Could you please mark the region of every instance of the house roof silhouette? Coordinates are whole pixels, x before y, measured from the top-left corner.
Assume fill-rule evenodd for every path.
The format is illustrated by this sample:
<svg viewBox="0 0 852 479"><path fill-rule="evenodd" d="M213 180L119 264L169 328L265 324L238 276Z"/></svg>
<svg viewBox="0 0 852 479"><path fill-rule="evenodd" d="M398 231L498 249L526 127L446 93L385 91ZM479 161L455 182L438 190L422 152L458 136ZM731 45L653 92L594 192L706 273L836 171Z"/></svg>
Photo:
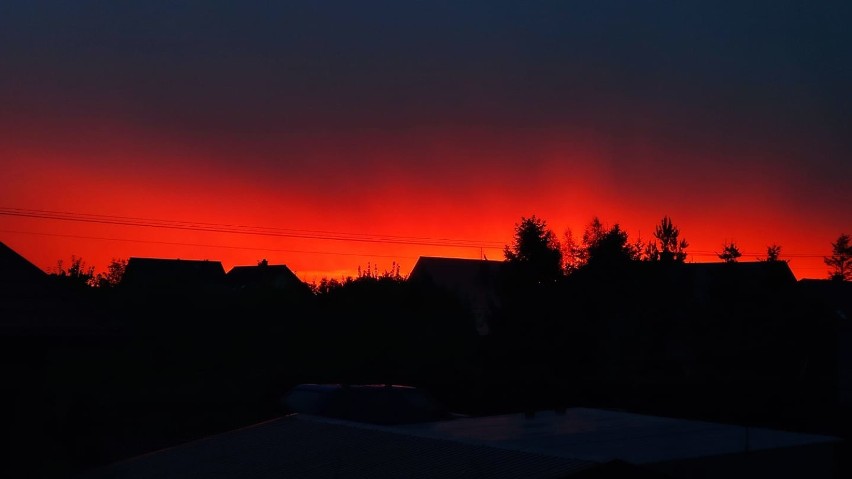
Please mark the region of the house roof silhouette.
<svg viewBox="0 0 852 479"><path fill-rule="evenodd" d="M781 291L792 290L796 284L796 278L786 261L771 262L753 261L751 262L734 262L730 263L716 262L667 265L656 263L644 263L647 267L659 269L651 275L639 278L646 286L651 287L661 279L663 284L668 284L690 294L692 298L701 303L724 297L731 299L739 299L750 302L777 295ZM644 266L641 261L638 266Z"/></svg>
<svg viewBox="0 0 852 479"><path fill-rule="evenodd" d="M204 477L209 479L226 478L376 478L427 477L454 478L483 477L499 479L524 478L555 479L569 477L574 473L595 466L593 462L537 454L412 435L372 425L299 414L293 414L252 426L199 440L90 471L79 479Z"/></svg>
<svg viewBox="0 0 852 479"><path fill-rule="evenodd" d="M91 337L105 334L112 336L116 331L114 325L102 320L101 316L92 314L88 304L77 294L62 287L52 277L6 245L0 242L0 334L17 337Z"/></svg>
<svg viewBox="0 0 852 479"><path fill-rule="evenodd" d="M629 285L629 288L644 291L654 297L652 293L661 289L688 295L692 299L702 302L721 297L744 297L750 301L795 288L797 281L787 262L783 261L772 262L756 261L748 262L664 263L658 262L636 261L617 271L617 274L608 276L596 276L596 272L582 269L568 278L577 285L590 284L597 288L601 279L611 284Z"/></svg>
<svg viewBox="0 0 852 479"><path fill-rule="evenodd" d="M57 293L55 285L50 279L49 275L5 244L0 241L0 327L4 333L22 329L32 331L36 331L42 328L46 322L55 321L63 304Z"/></svg>
<svg viewBox="0 0 852 479"><path fill-rule="evenodd" d="M2 242L0 242L0 293L12 291L18 291L35 287L43 287L48 279L48 275L42 270Z"/></svg>
<svg viewBox="0 0 852 479"><path fill-rule="evenodd" d="M384 426L298 414L289 415L248 427L213 436L89 471L80 479L198 477L214 478L253 477L373 478L426 477L550 478L555 479L611 477L628 478L668 477L673 478L792 477L833 477L823 463L840 440L834 437L646 415L600 409L572 408L560 413L546 411L529 416L521 414L476 417L414 424Z"/></svg>
<svg viewBox="0 0 852 479"><path fill-rule="evenodd" d="M163 288L182 289L225 285L225 271L220 261L150 258L130 257L120 284L122 287L143 288Z"/></svg>
<svg viewBox="0 0 852 479"><path fill-rule="evenodd" d="M262 261L261 263L255 266L236 266L227 272L226 278L229 285L237 289L248 289L303 290L310 293L309 287L295 275L286 264L270 265Z"/></svg>
<svg viewBox="0 0 852 479"><path fill-rule="evenodd" d="M749 288L788 286L796 283L796 279L787 261L751 261L749 262L740 262L726 263L722 262L706 263L684 263L685 270L695 278L705 279L711 281L732 281L741 287Z"/></svg>
<svg viewBox="0 0 852 479"><path fill-rule="evenodd" d="M421 256L415 264L408 278L412 281L430 280L437 284L475 286L486 284L494 279L504 265L503 261L462 258L439 257Z"/></svg>
<svg viewBox="0 0 852 479"><path fill-rule="evenodd" d="M415 264L407 280L412 283L427 284L448 290L455 294L471 308L476 320L476 328L481 335L488 334L490 329L488 322L495 309L500 303L498 292L499 276L506 263L500 261L458 258L436 257L421 256Z"/></svg>

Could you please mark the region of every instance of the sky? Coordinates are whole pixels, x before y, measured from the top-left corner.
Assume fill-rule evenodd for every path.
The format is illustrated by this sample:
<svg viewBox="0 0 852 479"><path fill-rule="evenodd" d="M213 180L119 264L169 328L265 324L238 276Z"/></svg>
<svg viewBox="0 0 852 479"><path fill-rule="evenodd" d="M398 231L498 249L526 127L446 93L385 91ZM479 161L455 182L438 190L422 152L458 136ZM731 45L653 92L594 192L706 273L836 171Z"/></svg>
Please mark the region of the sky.
<svg viewBox="0 0 852 479"><path fill-rule="evenodd" d="M797 278L828 276L822 260L841 233L852 233L852 6L844 1L514 1L489 0L447 1L146 1L142 2L3 0L0 9L0 240L46 270L75 255L102 271L112 258L153 257L220 260L226 268L266 260L287 265L306 281L347 276L368 265L385 272L397 264L405 275L420 255L500 259L520 219L536 215L558 234L581 231L595 216L647 241L662 217L668 214L690 244L688 261L716 261L724 243L733 241L750 261L764 255L769 244L778 244Z"/></svg>

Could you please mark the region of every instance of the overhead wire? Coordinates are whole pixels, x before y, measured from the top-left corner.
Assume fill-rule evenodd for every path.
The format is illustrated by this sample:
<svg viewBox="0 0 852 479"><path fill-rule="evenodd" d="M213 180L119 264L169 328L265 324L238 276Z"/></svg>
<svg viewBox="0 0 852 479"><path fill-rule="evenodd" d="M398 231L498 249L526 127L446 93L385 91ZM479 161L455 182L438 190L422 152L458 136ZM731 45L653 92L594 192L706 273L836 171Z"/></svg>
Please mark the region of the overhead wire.
<svg viewBox="0 0 852 479"><path fill-rule="evenodd" d="M409 236L350 233L315 230L278 228L270 227L156 219L124 216L93 214L61 211L0 207L0 215L31 218L115 225L172 229L221 233L327 240L430 246L484 248L493 249L502 247L502 243L494 241Z"/></svg>
<svg viewBox="0 0 852 479"><path fill-rule="evenodd" d="M205 232L324 240L448 247L455 247L497 250L502 250L505 244L497 241L415 236L385 235L304 229L270 227L262 226L193 221L169 220L141 217L85 213L53 210L0 207L0 215L7 216L125 226L173 229ZM782 256L786 258L821 258L826 255L811 253L786 253ZM221 245L188 244L161 242L165 244L242 249L264 250L264 248L246 248ZM692 250L687 253L695 257L718 257L718 252L706 250ZM157 241L149 241L114 238L89 237L85 239L145 242L157 243ZM346 253L287 250L280 251L325 254L350 254ZM743 256L759 258L763 253L742 252ZM24 234L31 234L31 232L18 232Z"/></svg>
<svg viewBox="0 0 852 479"><path fill-rule="evenodd" d="M395 258L417 258L413 256L390 255L367 253L352 253L290 249L270 248L240 246L213 244L176 242L136 239L65 234L14 230L0 230L0 233L46 236L109 241L128 242L150 244L157 244L175 246L182 246L229 249L256 251L281 252L291 253L333 255L346 256L365 256Z"/></svg>

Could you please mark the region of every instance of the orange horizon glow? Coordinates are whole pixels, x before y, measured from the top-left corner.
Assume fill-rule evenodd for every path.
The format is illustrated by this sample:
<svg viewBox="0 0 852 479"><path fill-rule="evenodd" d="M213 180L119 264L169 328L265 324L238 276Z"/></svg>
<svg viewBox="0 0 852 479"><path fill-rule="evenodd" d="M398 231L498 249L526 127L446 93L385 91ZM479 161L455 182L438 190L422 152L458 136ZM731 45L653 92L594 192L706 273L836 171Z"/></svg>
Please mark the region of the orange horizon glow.
<svg viewBox="0 0 852 479"><path fill-rule="evenodd" d="M280 159L257 160L271 153L251 152L252 168L240 169L240 162L226 161L210 151L173 144L161 138L110 129L82 138L80 147L36 141L36 135L25 135L4 148L6 179L0 197L0 206L105 215L369 235L461 240L485 244L483 248L263 236L86 223L0 215L0 240L46 271L75 254L101 272L112 258L152 257L217 260L226 268L255 264L261 259L288 266L305 282L353 276L370 264L382 272L397 264L405 276L420 256L503 259L502 247L511 242L515 224L523 217L538 216L562 239L567 228L578 235L595 215L608 225L619 223L632 239L648 240L663 214L671 217L689 243L687 262L715 262L724 242L734 241L743 253L742 262L763 257L769 244L778 243L797 278L827 278L823 257L830 254L831 244L852 222L848 208L844 208L830 195L799 200L811 187L803 176L781 170L769 176L740 175L728 176L693 169L685 162L663 170L647 167L656 157L683 155L670 147L637 146L630 167L616 167L606 138L562 129L540 129L521 132L474 130L448 132L434 129L397 134L370 132L338 134L339 144L327 145L312 136L279 147ZM346 154L352 165L321 167ZM294 154L308 165L286 172ZM692 155L698 163L712 162L715 158ZM405 163L398 159L415 150Z"/></svg>
<svg viewBox="0 0 852 479"><path fill-rule="evenodd" d="M66 228L63 233L50 233L49 223L64 223L60 220L12 221L4 218L0 240L46 272L54 271L58 260L68 261L73 255L81 258L100 273L113 258L146 257L172 258L220 261L227 272L234 266L255 264L265 258L272 264L287 264L302 281L310 283L324 279L340 279L357 276L358 269L374 268L381 273L399 265L401 275L406 276L420 255L480 259L503 260L502 247L456 247L377 243L371 244L323 239L305 240L256 238L249 235L230 233L164 232L149 228L123 226L96 227L97 232L90 231L92 225L86 223ZM797 279L827 277L828 270L818 252L779 242L782 246L782 259L787 260ZM694 234L689 236L681 221L681 230L690 243L687 262L720 262L715 253L721 250L721 246L702 241ZM740 261L754 261L765 256L765 249L754 249L758 242L734 240L744 254ZM507 245L511 241L512 225L502 225ZM628 229L634 239L637 231ZM831 253L829 244L824 255ZM571 231L581 231L581 225Z"/></svg>

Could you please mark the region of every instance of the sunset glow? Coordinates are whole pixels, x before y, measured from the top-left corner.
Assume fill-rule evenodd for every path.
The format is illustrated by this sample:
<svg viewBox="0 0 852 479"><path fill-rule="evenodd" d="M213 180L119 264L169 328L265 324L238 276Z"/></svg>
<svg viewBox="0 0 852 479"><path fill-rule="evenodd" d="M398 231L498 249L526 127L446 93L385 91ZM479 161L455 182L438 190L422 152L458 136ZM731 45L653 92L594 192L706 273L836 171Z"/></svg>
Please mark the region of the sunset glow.
<svg viewBox="0 0 852 479"><path fill-rule="evenodd" d="M152 257L220 260L226 269L262 260L286 264L306 281L352 275L369 264L383 271L397 263L406 275L420 255L499 259L521 216L538 215L561 237L568 227L578 234L595 215L646 241L663 215L669 215L689 242L687 261L715 261L725 241L735 241L748 261L764 256L769 243L779 244L797 278L823 278L828 274L822 260L839 234L852 231L851 146L842 125L849 125L849 67L847 34L829 8L797 16L781 8L754 16L730 17L730 8L706 6L705 11L624 9L625 27L611 10L553 6L550 12L521 11L504 6L362 7L333 2L337 9L211 8L203 17L190 10L133 7L92 15L92 8L57 5L38 15L24 5L7 7L2 25L9 49L0 68L0 207L291 230L289 234L262 235L0 215L0 239L45 270L74 254L102 271L111 258ZM752 39L785 37L784 48ZM641 26L643 19L657 21L653 34Z"/></svg>

